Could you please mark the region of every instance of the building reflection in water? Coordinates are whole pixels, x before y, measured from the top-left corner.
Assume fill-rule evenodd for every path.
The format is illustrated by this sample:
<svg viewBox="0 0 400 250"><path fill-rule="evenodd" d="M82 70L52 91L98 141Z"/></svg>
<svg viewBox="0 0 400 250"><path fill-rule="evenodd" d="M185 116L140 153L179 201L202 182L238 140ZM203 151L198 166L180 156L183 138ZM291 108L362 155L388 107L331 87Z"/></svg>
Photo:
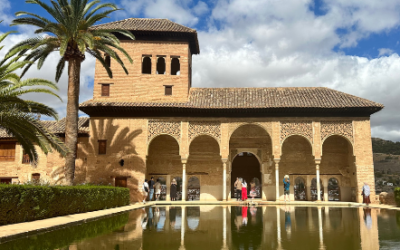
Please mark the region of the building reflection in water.
<svg viewBox="0 0 400 250"><path fill-rule="evenodd" d="M130 213L130 220L124 227L112 233L83 241L73 245L77 249L114 249L118 244L118 249L219 249L327 249L360 249L364 250L379 249L378 224L378 219L379 210L366 208L318 207L270 206L259 207L255 206L200 206L164 206L135 210ZM399 226L396 231L400 232Z"/></svg>

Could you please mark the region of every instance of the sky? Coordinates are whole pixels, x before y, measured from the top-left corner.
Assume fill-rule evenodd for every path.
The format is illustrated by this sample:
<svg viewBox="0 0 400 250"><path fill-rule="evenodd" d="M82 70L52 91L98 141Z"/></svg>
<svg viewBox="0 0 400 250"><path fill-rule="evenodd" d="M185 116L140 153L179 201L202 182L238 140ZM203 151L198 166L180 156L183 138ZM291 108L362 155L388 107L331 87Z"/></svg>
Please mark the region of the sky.
<svg viewBox="0 0 400 250"><path fill-rule="evenodd" d="M384 104L386 108L371 116L372 136L400 142L400 57L400 0L394 0L208 0L105 0L102 2L114 2L121 9L102 22L109 22L132 17L165 18L197 30L201 54L193 56L193 87L327 87ZM29 11L40 15L47 16L43 10L22 0L0 0L0 19L5 20L0 25L0 33L17 29L17 34L10 35L3 43L5 47L0 53L1 58L9 47L24 39L35 36L32 27L17 26L9 27L17 11ZM92 92L95 60L88 56L82 66L80 103L92 98ZM35 95L25 97L43 102L57 109L61 118L65 116L67 97L67 71L58 84L63 103L54 97ZM55 52L46 62L40 71L33 66L25 77L40 77L54 81L55 73L55 66L60 56Z"/></svg>

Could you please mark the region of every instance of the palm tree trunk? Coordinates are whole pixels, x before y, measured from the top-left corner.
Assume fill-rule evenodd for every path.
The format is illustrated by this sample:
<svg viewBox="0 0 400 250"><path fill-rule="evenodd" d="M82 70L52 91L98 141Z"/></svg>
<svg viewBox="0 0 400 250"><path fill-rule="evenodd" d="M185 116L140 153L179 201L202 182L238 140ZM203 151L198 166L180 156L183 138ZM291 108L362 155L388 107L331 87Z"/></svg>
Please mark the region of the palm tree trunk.
<svg viewBox="0 0 400 250"><path fill-rule="evenodd" d="M73 183L75 172L75 164L78 134L78 119L79 97L80 82L81 60L80 58L75 58L71 57L68 61L68 95L67 110L66 119L65 142L66 145L70 151L66 156L65 167L65 173L66 185L73 185Z"/></svg>

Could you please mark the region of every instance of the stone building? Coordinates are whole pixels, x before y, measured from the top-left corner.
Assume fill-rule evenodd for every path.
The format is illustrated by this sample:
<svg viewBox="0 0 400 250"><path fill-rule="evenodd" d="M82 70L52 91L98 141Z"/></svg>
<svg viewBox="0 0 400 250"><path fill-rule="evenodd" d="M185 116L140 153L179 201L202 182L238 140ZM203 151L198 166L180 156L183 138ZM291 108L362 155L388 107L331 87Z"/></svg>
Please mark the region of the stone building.
<svg viewBox="0 0 400 250"><path fill-rule="evenodd" d="M88 136L81 143L83 155L78 153L77 162L82 162L77 179L92 183L100 182L129 187L133 201L140 200L143 180L152 176L163 182L165 199L169 200L169 184L174 178L178 181L182 199L219 200L234 199L233 184L238 176L255 185L260 200L283 200L283 175L289 175L292 183L290 193L293 200L336 200L361 202L361 189L364 181L370 184L372 193L371 200L375 201L374 171L372 153L370 116L383 108L381 104L331 89L321 87L243 88L192 88L192 56L200 53L196 31L165 19L141 19L131 18L97 26L102 28L131 30L137 39L133 41L119 35L122 47L132 56L133 64L123 59L129 75L105 56L113 71L114 78L110 79L101 64L96 62L93 98L81 104L80 109L90 116Z"/></svg>

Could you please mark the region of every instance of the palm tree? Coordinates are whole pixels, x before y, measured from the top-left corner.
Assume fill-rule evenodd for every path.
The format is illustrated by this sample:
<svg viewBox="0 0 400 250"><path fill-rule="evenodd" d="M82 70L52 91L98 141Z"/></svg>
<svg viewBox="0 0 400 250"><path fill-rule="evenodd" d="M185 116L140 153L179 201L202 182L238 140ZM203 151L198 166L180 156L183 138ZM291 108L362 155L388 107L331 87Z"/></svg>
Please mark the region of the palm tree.
<svg viewBox="0 0 400 250"><path fill-rule="evenodd" d="M39 70L42 67L47 57L53 52L58 51L61 57L57 66L55 79L58 83L66 63L68 61L68 97L66 123L65 142L70 151L66 157L65 169L66 185L72 185L73 183L75 169L76 147L78 128L78 118L79 96L80 77L81 65L85 58L85 53L89 54L97 59L101 63L108 73L109 77L112 78L112 73L109 64L105 63L104 55L109 56L119 63L127 74L129 74L117 52L123 54L132 64L132 59L120 45L120 41L113 33L119 33L133 39L135 38L130 32L122 30L91 29L93 25L118 9L114 4L108 3L100 4L99 0L90 1L88 0L51 0L51 6L39 0L26 0L26 3L35 4L43 8L55 21L49 20L39 15L28 12L16 12L17 17L12 23L12 25L28 25L37 26L35 34L46 34L45 36L27 39L14 46L10 51L12 53L19 52L19 55L27 53L26 60L36 62ZM31 67L31 64L27 64L24 69L23 74Z"/></svg>
<svg viewBox="0 0 400 250"><path fill-rule="evenodd" d="M30 93L44 93L59 97L50 89L58 90L57 86L53 83L49 81L35 78L23 80L14 72L30 64L28 61L18 61L20 57L10 54L0 61L0 126L9 134L17 139L32 162L37 162L38 157L35 145L39 146L45 154L52 151L53 148L65 156L68 151L64 144L60 141L58 137L49 132L40 122L37 118L40 114L58 119L57 114L55 110L41 103L28 100L22 100L19 96ZM15 32L8 32L0 36L0 43L10 34Z"/></svg>

